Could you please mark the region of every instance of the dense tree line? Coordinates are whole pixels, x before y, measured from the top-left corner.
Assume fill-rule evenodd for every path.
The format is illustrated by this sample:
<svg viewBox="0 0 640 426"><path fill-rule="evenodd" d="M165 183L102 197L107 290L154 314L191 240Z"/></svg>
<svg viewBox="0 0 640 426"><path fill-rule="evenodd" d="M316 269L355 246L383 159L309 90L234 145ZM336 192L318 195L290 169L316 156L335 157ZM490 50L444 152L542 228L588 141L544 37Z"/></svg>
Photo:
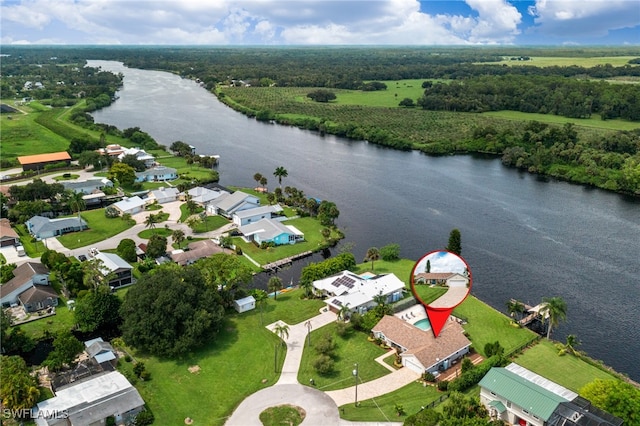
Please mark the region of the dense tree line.
<svg viewBox="0 0 640 426"><path fill-rule="evenodd" d="M474 77L459 81L433 84L426 88L424 94L416 103L424 109L469 112L478 112L504 110L511 110L532 113L547 113L574 118L589 118L594 113L599 113L603 119L620 118L640 122L640 87L636 85L611 84L600 81L578 80L557 76L526 76L509 74L501 76L486 76Z"/></svg>

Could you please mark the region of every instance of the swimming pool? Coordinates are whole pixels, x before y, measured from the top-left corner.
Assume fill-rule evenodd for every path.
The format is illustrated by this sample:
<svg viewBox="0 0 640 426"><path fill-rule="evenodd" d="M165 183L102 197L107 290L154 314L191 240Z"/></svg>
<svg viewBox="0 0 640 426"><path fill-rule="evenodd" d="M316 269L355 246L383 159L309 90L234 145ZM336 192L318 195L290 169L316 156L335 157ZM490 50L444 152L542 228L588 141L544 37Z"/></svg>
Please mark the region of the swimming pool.
<svg viewBox="0 0 640 426"><path fill-rule="evenodd" d="M423 318L425 319L422 319L413 324L415 326L423 330L430 330L431 328L431 326L428 318Z"/></svg>

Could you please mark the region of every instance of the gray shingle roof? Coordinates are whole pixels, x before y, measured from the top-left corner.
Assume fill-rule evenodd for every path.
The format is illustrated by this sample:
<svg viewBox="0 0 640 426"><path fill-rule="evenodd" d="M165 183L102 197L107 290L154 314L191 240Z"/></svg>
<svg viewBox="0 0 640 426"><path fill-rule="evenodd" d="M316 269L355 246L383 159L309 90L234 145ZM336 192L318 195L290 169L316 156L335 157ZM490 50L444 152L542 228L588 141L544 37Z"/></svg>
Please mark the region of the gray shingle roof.
<svg viewBox="0 0 640 426"><path fill-rule="evenodd" d="M38 234L44 232L56 231L68 228L73 228L86 227L87 223L84 219L75 217L52 219L41 216L34 216L28 221L31 225L31 232L34 234Z"/></svg>

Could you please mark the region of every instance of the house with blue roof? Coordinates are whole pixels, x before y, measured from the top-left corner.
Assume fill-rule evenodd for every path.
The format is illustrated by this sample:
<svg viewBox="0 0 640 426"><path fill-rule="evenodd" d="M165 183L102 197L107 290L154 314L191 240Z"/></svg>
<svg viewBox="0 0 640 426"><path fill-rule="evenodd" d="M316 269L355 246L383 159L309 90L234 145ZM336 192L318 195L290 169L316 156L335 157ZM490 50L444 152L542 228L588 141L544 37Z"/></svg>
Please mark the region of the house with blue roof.
<svg viewBox="0 0 640 426"><path fill-rule="evenodd" d="M29 233L39 240L52 237L56 237L71 232L81 231L89 227L84 219L76 217L72 217L52 219L41 216L34 216L24 223L25 224Z"/></svg>

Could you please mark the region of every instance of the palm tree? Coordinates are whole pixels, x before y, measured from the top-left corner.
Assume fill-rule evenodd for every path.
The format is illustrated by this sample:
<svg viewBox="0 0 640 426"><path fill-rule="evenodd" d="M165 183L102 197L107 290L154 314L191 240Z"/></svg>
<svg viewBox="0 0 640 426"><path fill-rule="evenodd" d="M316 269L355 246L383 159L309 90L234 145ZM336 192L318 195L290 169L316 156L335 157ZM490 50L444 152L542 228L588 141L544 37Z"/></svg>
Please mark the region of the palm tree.
<svg viewBox="0 0 640 426"><path fill-rule="evenodd" d="M567 336L565 346L564 344L564 349L574 355L576 355L576 352L575 347L579 345L580 345L580 343L576 335L571 334Z"/></svg>
<svg viewBox="0 0 640 426"><path fill-rule="evenodd" d="M283 288L283 283L282 281L279 277L275 276L269 279L268 284L268 288L269 292L273 292L274 294L274 300L277 300L277 291Z"/></svg>
<svg viewBox="0 0 640 426"><path fill-rule="evenodd" d="M374 270L374 261L379 259L380 258L380 254L379 249L375 247L372 247L367 250L365 257L365 261L371 261L372 267L372 273Z"/></svg>
<svg viewBox="0 0 640 426"><path fill-rule="evenodd" d="M348 304L344 305L343 305L338 312L337 319L337 320L341 320L344 322L346 322L347 317L350 312L350 308L349 308Z"/></svg>
<svg viewBox="0 0 640 426"><path fill-rule="evenodd" d="M260 173L255 173L253 177L257 184L260 184L260 182L263 177Z"/></svg>
<svg viewBox="0 0 640 426"><path fill-rule="evenodd" d="M284 342L289 336L289 325L279 323L275 326L273 330L278 336L281 340L280 342L276 343L275 348L274 369L277 373L277 358L278 346L281 346Z"/></svg>
<svg viewBox="0 0 640 426"><path fill-rule="evenodd" d="M548 316L548 324L547 333L546 337L549 338L553 327L557 327L561 321L566 320L567 310L566 302L560 297L552 297L550 298L543 298L543 302L544 304L540 310L540 314L544 316Z"/></svg>
<svg viewBox="0 0 640 426"><path fill-rule="evenodd" d="M259 184L263 187L261 188L265 189L268 182L267 178L263 176L262 176L259 181Z"/></svg>
<svg viewBox="0 0 640 426"><path fill-rule="evenodd" d="M304 289L305 293L305 297L308 297L312 295L313 293L313 283L312 281L304 280L306 281L300 283L300 287Z"/></svg>
<svg viewBox="0 0 640 426"><path fill-rule="evenodd" d="M155 224L157 223L157 219L155 215L153 214L149 214L151 215L148 215L144 222L147 228L152 229L152 230L155 229Z"/></svg>
<svg viewBox="0 0 640 426"><path fill-rule="evenodd" d="M86 206L84 198L83 199L84 194L80 192L75 192L69 191L67 195L67 202L72 212L77 211L79 223L81 218L80 213Z"/></svg>
<svg viewBox="0 0 640 426"><path fill-rule="evenodd" d="M288 173L286 169L282 166L280 166L275 169L273 175L278 178L279 184L282 189L282 178L284 178L288 177Z"/></svg>
<svg viewBox="0 0 640 426"><path fill-rule="evenodd" d="M172 232L172 238L174 242L178 245L178 250L180 247L182 242L184 241L185 237L184 231L180 230L181 229L177 229Z"/></svg>
<svg viewBox="0 0 640 426"><path fill-rule="evenodd" d="M510 300L506 305L509 313L511 317L517 320L521 319L521 316L524 311L525 308L523 303L519 301L515 300Z"/></svg>
<svg viewBox="0 0 640 426"><path fill-rule="evenodd" d="M256 301L257 306L259 307L261 320L261 325L263 325L263 313L264 307L266 304L268 297L268 295L264 290L260 289L255 289L251 291L251 295L253 296Z"/></svg>

